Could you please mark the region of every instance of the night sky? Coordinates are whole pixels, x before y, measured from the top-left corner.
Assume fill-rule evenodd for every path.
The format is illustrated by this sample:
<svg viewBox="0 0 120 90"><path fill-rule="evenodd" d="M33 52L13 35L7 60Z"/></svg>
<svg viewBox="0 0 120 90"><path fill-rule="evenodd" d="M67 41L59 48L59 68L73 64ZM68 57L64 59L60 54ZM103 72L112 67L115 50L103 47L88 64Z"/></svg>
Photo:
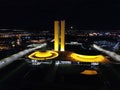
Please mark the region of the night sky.
<svg viewBox="0 0 120 90"><path fill-rule="evenodd" d="M98 30L102 29L103 30L107 29L109 30L120 29L120 13L119 15L120 9L120 0L112 0L114 1L108 0L0 0L0 28L13 28L33 30L33 29L36 30L52 29L53 27L53 21L56 20L60 20L64 19L66 22L66 26L68 27L72 25L74 28L79 29L93 29Z"/></svg>

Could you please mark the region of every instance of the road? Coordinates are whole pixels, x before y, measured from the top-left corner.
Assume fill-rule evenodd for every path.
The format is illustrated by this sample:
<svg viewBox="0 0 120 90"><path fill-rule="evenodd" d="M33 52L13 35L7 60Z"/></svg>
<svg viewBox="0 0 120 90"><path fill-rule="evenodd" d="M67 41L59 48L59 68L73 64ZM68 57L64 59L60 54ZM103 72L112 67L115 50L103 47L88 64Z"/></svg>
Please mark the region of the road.
<svg viewBox="0 0 120 90"><path fill-rule="evenodd" d="M42 44L36 47L27 49L24 50L12 55L1 60L0 61L0 69L6 66L19 58L24 56L29 53L35 50L42 48L46 46L46 43L45 43L43 44Z"/></svg>

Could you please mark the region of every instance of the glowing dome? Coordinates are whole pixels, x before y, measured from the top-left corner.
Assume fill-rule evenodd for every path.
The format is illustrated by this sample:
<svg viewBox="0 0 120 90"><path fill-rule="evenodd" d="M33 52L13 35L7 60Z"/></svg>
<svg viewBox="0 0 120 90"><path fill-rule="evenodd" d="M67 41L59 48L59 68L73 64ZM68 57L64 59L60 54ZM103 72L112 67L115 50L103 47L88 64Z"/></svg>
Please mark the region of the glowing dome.
<svg viewBox="0 0 120 90"><path fill-rule="evenodd" d="M85 70L79 74L90 75L97 75L97 71L95 70Z"/></svg>
<svg viewBox="0 0 120 90"><path fill-rule="evenodd" d="M52 56L52 53L50 51L48 52L49 51L45 52L41 52L37 51L35 54L36 57L43 57L43 58Z"/></svg>
<svg viewBox="0 0 120 90"><path fill-rule="evenodd" d="M46 60L56 58L58 55L58 53L54 51L47 51L43 52L39 51L35 51L35 52L29 55L28 58L32 59L33 60Z"/></svg>
<svg viewBox="0 0 120 90"><path fill-rule="evenodd" d="M74 53L72 53L71 52L70 57L73 61L84 62L99 62L97 63L102 62L108 62L107 58L103 57L105 56L99 55L93 55L95 56L87 55L82 55Z"/></svg>

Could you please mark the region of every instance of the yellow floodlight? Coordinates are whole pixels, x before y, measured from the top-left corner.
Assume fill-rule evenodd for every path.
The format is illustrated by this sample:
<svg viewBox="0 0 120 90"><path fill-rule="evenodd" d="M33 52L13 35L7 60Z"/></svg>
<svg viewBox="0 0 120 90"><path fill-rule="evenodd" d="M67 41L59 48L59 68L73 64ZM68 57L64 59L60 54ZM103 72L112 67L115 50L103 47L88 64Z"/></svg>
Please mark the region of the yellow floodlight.
<svg viewBox="0 0 120 90"><path fill-rule="evenodd" d="M32 59L33 60L46 60L56 58L58 55L58 53L54 51L47 51L43 52L39 51L37 51L33 53L28 56L28 58Z"/></svg>
<svg viewBox="0 0 120 90"><path fill-rule="evenodd" d="M54 21L54 50L57 51L65 51L65 22L63 19L60 23L60 21Z"/></svg>
<svg viewBox="0 0 120 90"><path fill-rule="evenodd" d="M44 52L37 51L34 55L37 57L44 57L42 58L47 57L53 56L52 55L52 53L50 51Z"/></svg>
<svg viewBox="0 0 120 90"><path fill-rule="evenodd" d="M105 56L99 55L92 55L94 56L88 55L82 55L74 53L72 53L71 52L70 57L73 61L84 62L99 62L97 63L102 62L108 62L107 58L103 57Z"/></svg>
<svg viewBox="0 0 120 90"><path fill-rule="evenodd" d="M61 21L61 46L60 51L65 51L65 21L63 21L65 20Z"/></svg>
<svg viewBox="0 0 120 90"><path fill-rule="evenodd" d="M90 75L97 75L98 74L96 70L85 70L79 74Z"/></svg>
<svg viewBox="0 0 120 90"><path fill-rule="evenodd" d="M55 21L54 24L54 49L55 51L59 51L59 21Z"/></svg>

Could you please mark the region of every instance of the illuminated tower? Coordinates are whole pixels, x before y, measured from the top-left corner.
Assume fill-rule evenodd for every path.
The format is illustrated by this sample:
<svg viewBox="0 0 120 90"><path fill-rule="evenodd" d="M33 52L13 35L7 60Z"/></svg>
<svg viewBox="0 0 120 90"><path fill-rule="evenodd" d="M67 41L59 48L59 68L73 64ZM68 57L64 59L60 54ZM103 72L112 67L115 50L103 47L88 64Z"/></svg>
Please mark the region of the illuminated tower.
<svg viewBox="0 0 120 90"><path fill-rule="evenodd" d="M64 51L65 49L65 21L61 21L61 46L60 51Z"/></svg>
<svg viewBox="0 0 120 90"><path fill-rule="evenodd" d="M65 22L63 19L60 23L60 21L54 21L54 50L57 51L64 51L65 49Z"/></svg>
<svg viewBox="0 0 120 90"><path fill-rule="evenodd" d="M54 49L55 51L59 51L59 35L58 37L59 31L59 21L54 21Z"/></svg>

